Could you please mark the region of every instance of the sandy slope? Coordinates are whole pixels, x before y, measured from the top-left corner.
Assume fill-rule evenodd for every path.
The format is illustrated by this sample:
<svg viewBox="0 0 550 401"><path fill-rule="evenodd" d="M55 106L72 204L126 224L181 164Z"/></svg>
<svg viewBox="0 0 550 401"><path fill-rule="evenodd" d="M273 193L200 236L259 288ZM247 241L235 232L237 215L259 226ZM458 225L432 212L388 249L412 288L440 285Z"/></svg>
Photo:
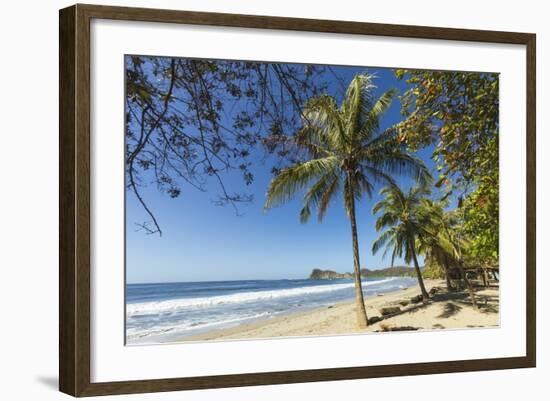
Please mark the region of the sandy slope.
<svg viewBox="0 0 550 401"><path fill-rule="evenodd" d="M421 304L410 304L401 308L401 312L371 325L365 330L358 330L356 326L354 302L339 304L316 310L296 313L243 325L233 328L215 331L183 338L179 341L195 341L299 336L328 335L391 330L405 327L423 330L477 327L495 327L499 325L499 288L477 290L476 295L479 305L479 310L474 309L467 294L462 292L456 293L437 292L427 305ZM368 317L380 316L379 308L396 304L401 300L407 300L421 292L417 286L370 298L365 301ZM444 288L444 282L426 279L426 286L429 291L433 287Z"/></svg>

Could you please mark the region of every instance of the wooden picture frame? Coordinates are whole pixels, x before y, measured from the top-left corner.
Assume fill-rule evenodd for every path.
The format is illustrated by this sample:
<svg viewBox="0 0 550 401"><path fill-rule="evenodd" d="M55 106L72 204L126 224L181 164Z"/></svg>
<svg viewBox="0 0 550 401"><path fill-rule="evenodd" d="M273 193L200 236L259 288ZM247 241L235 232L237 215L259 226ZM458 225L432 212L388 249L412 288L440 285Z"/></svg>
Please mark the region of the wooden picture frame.
<svg viewBox="0 0 550 401"><path fill-rule="evenodd" d="M84 396L198 389L369 378L534 367L536 362L536 270L535 266L536 234L535 142L536 98L536 62L535 58L536 40L535 34L337 21L179 11L87 5L77 5L60 10L59 21L60 32L59 109L60 132L59 219L60 228L59 303L59 391L75 396ZM516 357L357 367L238 374L95 383L90 380L91 347L90 314L90 101L90 20L101 19L250 28L382 36L405 38L483 42L526 45L527 99L526 139L527 143L527 169L526 286L526 357Z"/></svg>

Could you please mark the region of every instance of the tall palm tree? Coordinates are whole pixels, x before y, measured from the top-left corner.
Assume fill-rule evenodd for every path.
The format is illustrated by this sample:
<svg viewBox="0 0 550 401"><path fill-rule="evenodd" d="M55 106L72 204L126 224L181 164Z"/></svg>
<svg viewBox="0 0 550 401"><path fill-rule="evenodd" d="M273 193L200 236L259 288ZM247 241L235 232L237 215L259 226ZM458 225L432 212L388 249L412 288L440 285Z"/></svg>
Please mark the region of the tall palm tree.
<svg viewBox="0 0 550 401"><path fill-rule="evenodd" d="M447 228L450 228L450 221L444 210L445 205L441 202L435 202L430 199L424 199L420 202L418 213L427 226L424 227L424 235L418 238L417 243L418 252L424 256L425 260L431 260L444 269L447 290L452 292L453 288L451 281L450 274L451 264L453 260L453 248L449 240Z"/></svg>
<svg viewBox="0 0 550 401"><path fill-rule="evenodd" d="M362 74L357 76L351 81L340 107L332 96L324 95L310 99L303 110L303 126L294 136L296 144L307 152L307 159L282 170L271 182L268 189L265 208L270 208L288 201L298 193L306 192L303 198L303 206L300 212L300 220L304 223L308 221L313 209L317 209L318 220L322 220L332 200L341 194L350 223L353 249L355 294L358 328L365 328L368 323L362 291L355 204L361 199L364 192L369 198L376 184L394 184L393 176L397 174L406 174L422 182L428 179L429 173L423 162L419 159L407 154L397 138L398 130L390 129L379 133L380 118L389 107L396 92L392 89L384 93L377 100L373 96L373 75Z"/></svg>
<svg viewBox="0 0 550 401"><path fill-rule="evenodd" d="M377 253L381 248L385 248L384 257L390 250L392 257L392 267L396 257L403 258L407 264L413 262L424 302L428 300L429 296L426 290L417 258L416 242L419 237L423 236L426 226L426 222L419 209L421 202L429 193L425 186L412 187L406 195L397 185L390 185L382 190L380 194L386 197L374 206L373 213L383 212L376 222L376 231L387 228L373 244L372 249L373 254Z"/></svg>

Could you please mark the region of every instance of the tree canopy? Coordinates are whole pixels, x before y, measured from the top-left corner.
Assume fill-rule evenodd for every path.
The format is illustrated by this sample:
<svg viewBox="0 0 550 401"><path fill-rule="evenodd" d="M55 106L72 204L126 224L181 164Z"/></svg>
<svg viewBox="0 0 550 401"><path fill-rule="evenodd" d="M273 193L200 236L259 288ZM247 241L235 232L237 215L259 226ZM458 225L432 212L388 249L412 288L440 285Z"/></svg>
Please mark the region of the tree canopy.
<svg viewBox="0 0 550 401"><path fill-rule="evenodd" d="M499 85L498 74L492 73L409 70L396 70L396 76L406 81L411 87L401 96L403 120L398 127L402 139L412 152L427 147L433 148L432 158L436 164L439 176L435 186L443 189L444 198L454 196L463 214L465 232L472 238L472 253L481 260L494 263L498 261L498 203L499 186L498 175Z"/></svg>
<svg viewBox="0 0 550 401"><path fill-rule="evenodd" d="M328 81L334 74L330 66L267 63L240 61L138 56L126 56L126 173L128 189L134 193L151 219L141 226L150 233L161 233L161 227L141 191L143 187L153 184L161 191L176 199L188 187L205 192L211 179L217 188L216 203L232 205L237 211L238 203L251 201L252 197L246 190L237 191L224 185L223 172L240 171L244 185L250 185L254 179L251 156L258 149L275 157L274 174L283 164L294 161L298 157L288 139L301 125L301 111L307 100L326 91Z"/></svg>

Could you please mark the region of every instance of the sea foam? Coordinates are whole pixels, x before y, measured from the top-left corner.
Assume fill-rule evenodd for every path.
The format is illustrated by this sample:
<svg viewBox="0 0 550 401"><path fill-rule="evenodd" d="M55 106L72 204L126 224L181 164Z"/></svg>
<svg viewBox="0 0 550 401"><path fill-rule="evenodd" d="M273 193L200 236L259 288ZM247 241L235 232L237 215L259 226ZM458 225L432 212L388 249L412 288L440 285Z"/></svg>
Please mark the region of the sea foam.
<svg viewBox="0 0 550 401"><path fill-rule="evenodd" d="M236 293L234 294L209 297L183 298L160 301L127 304L126 309L127 316L134 317L141 315L146 315L170 313L188 309L201 308L231 304L251 302L297 296L331 292L348 289L354 287L354 282L349 283L311 286L295 288ZM363 288L389 282L396 278L387 278L387 279L372 281L362 281Z"/></svg>

